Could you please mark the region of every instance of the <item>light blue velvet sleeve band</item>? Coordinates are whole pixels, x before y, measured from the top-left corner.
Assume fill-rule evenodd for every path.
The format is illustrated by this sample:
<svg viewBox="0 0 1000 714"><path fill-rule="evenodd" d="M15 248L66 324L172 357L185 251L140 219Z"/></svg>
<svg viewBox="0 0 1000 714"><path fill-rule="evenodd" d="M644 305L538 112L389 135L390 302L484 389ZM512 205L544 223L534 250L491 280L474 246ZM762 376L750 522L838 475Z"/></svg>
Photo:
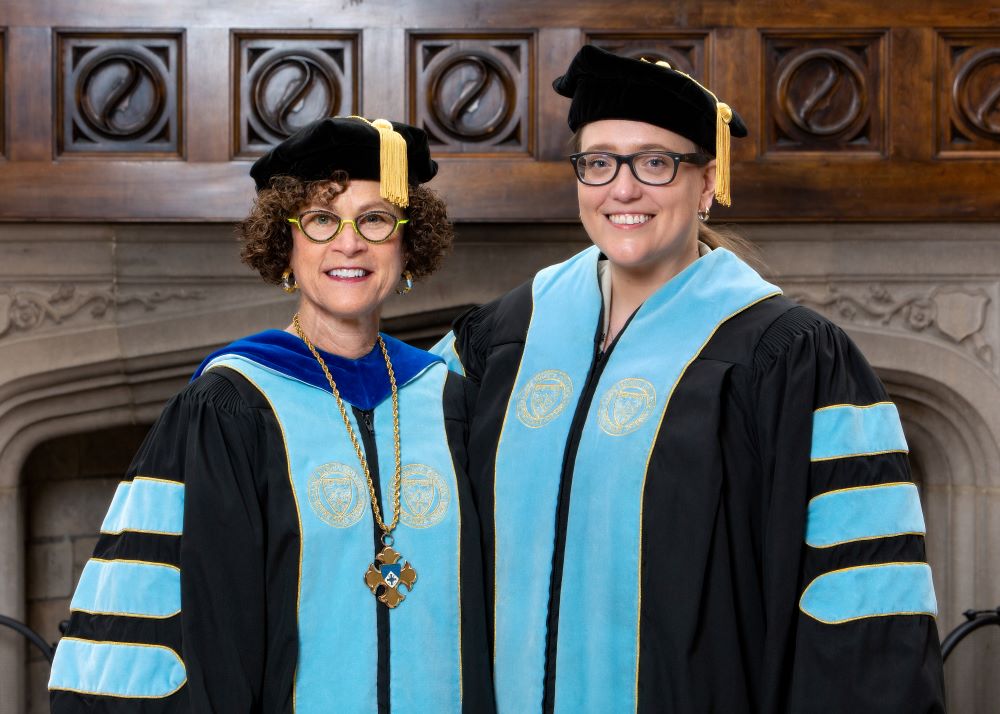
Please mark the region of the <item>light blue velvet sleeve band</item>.
<svg viewBox="0 0 1000 714"><path fill-rule="evenodd" d="M92 641L74 638L63 638L58 645L49 680L49 689L125 698L162 698L177 692L186 682L186 668L177 653L167 647L150 645Z"/></svg>
<svg viewBox="0 0 1000 714"><path fill-rule="evenodd" d="M812 547L821 548L853 541L904 534L925 534L925 527L917 487L911 483L893 483L881 485L844 489L821 494L809 501L805 542Z"/></svg>
<svg viewBox="0 0 1000 714"><path fill-rule="evenodd" d="M927 563L889 563L849 568L830 572L817 577L805 590L800 600L800 609L809 616L825 624L837 624L870 617L894 615L913 615L922 614L936 616L937 608L930 568Z"/></svg>
<svg viewBox="0 0 1000 714"><path fill-rule="evenodd" d="M114 534L130 531L171 535L181 535L183 528L184 488L183 483L137 476L133 481L120 483L101 528L101 533Z"/></svg>
<svg viewBox="0 0 1000 714"><path fill-rule="evenodd" d="M181 608L180 572L175 566L135 561L90 559L85 566L70 606L71 610L93 613L152 618L166 618L178 614Z"/></svg>
<svg viewBox="0 0 1000 714"><path fill-rule="evenodd" d="M895 404L883 402L865 406L837 405L823 408L814 412L811 457L811 461L818 461L891 452L907 452L907 446Z"/></svg>

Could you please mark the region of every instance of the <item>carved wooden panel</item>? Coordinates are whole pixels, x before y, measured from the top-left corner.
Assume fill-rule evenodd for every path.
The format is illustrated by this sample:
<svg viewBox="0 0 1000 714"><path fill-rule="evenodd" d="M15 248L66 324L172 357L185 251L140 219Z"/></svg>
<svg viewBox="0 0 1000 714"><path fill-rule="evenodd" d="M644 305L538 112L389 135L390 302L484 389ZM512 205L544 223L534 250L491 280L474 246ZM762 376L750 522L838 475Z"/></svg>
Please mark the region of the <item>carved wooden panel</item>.
<svg viewBox="0 0 1000 714"><path fill-rule="evenodd" d="M534 121L534 37L530 34L422 33L410 34L410 121L427 131L433 151L480 154L530 154L533 149Z"/></svg>
<svg viewBox="0 0 1000 714"><path fill-rule="evenodd" d="M596 33L588 33L586 41L616 54L636 58L643 58L653 62L662 60L668 62L673 68L691 75L707 86L711 86L711 79L707 76L706 57L709 51L708 46L709 34L704 32L678 32L657 34Z"/></svg>
<svg viewBox="0 0 1000 714"><path fill-rule="evenodd" d="M181 154L182 118L182 32L158 33L134 32L94 32L73 31L56 33L57 152L61 154Z"/></svg>
<svg viewBox="0 0 1000 714"><path fill-rule="evenodd" d="M1000 152L1000 31L987 32L948 32L938 36L937 118L938 150L943 153L988 152Z"/></svg>
<svg viewBox="0 0 1000 714"><path fill-rule="evenodd" d="M883 152L885 143L883 33L855 33L826 36L809 33L765 33L763 37L764 109L766 152Z"/></svg>
<svg viewBox="0 0 1000 714"><path fill-rule="evenodd" d="M358 85L358 35L343 33L233 33L235 82L234 113L234 153L238 156L257 156L313 120L327 116L359 114Z"/></svg>
<svg viewBox="0 0 1000 714"><path fill-rule="evenodd" d="M748 121L751 137L733 145L733 204L716 218L740 222L796 220L996 220L1000 208L1000 149L998 105L1000 17L980 1L957 13L954 0L816 0L808 3L635 0L631 3L493 0L487 5L456 0L399 0L395 3L307 0L254 6L232 0L184 0L178 3L82 3L77 0L6 0L0 7L0 220L232 221L244 215L249 194L245 162L318 114L380 112L421 125L429 132L442 169L435 182L456 221L576 221L576 185L566 182L567 101L549 88L585 40L621 53L665 59L719 92Z"/></svg>

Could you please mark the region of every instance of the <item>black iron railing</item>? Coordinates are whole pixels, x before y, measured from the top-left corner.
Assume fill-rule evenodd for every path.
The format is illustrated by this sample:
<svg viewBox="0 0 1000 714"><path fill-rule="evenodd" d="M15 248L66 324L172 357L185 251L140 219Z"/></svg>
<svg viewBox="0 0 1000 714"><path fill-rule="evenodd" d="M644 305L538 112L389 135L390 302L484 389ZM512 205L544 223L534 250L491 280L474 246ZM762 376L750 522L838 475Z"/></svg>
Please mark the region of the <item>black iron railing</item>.
<svg viewBox="0 0 1000 714"><path fill-rule="evenodd" d="M55 650L55 646L48 643L36 632L24 624L7 616L0 614L0 625L8 627L15 630L26 638L42 652L48 662L51 664L53 660Z"/></svg>
<svg viewBox="0 0 1000 714"><path fill-rule="evenodd" d="M942 643L942 653L944 660L963 639L976 630L991 625L1000 626L1000 606L992 610L968 610L963 613L967 621L954 628L945 638Z"/></svg>

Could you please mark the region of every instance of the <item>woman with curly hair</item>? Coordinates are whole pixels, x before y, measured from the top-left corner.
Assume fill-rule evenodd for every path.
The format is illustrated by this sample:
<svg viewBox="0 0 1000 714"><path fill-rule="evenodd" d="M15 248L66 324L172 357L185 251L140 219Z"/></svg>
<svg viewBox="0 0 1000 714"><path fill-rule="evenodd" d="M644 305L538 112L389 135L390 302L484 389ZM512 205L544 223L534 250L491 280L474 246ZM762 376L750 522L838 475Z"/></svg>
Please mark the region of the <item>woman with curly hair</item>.
<svg viewBox="0 0 1000 714"><path fill-rule="evenodd" d="M403 124L352 117L319 120L291 136L253 164L258 200L242 224L243 260L267 281L299 295L298 310L285 330L269 330L238 341L206 358L191 384L168 404L116 492L93 558L86 565L71 604L70 630L58 646L50 682L52 712L491 712L494 706L486 644L478 524L466 475L466 384L438 358L378 332L381 305L393 291L404 292L437 269L454 236L442 201L422 185L437 173L423 131Z"/></svg>

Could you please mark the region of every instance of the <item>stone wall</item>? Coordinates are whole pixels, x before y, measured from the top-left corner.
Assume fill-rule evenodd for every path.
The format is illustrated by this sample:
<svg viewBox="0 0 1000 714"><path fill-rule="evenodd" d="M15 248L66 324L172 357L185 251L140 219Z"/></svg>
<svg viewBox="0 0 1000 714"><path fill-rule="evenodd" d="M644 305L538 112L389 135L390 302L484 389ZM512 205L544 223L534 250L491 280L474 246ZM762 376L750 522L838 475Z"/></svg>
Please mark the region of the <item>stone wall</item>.
<svg viewBox="0 0 1000 714"><path fill-rule="evenodd" d="M0 612L29 621L51 640L114 489L144 430L133 425L152 423L168 397L180 389L205 353L239 336L287 323L295 303L240 265L230 225L0 224ZM814 223L746 226L742 232L761 248L768 273L789 294L843 325L878 371L899 406L912 450L928 525L928 552L940 605L938 626L942 636L962 621L962 610L1000 605L1000 326L1000 224ZM440 273L405 297L392 297L385 312L387 330L425 345L462 306L486 301L587 245L581 228L567 224L459 224L456 249ZM988 714L1000 698L998 636L989 630L963 644L946 666L951 712ZM0 714L23 714L29 681L35 711L40 711L45 664L35 659L25 671L25 641L0 630Z"/></svg>

